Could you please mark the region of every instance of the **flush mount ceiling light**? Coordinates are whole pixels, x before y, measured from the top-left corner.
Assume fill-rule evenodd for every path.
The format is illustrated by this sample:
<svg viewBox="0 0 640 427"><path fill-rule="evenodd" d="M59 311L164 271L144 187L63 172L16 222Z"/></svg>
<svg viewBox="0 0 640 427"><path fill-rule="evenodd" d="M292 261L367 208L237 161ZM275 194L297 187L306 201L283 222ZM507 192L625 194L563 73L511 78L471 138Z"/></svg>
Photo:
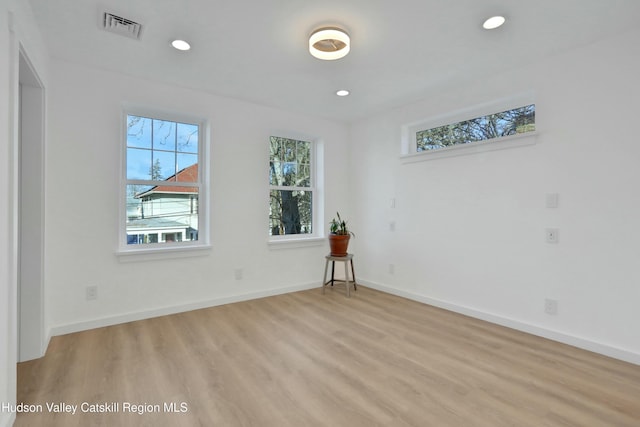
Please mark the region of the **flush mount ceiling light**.
<svg viewBox="0 0 640 427"><path fill-rule="evenodd" d="M336 60L342 58L348 54L350 50L350 39L347 33L342 29L335 27L322 27L313 32L309 39L309 52L315 57L322 60Z"/></svg>
<svg viewBox="0 0 640 427"><path fill-rule="evenodd" d="M190 50L191 47L189 43L183 40L175 39L177 40L172 41L171 45L176 49L178 50L185 51Z"/></svg>
<svg viewBox="0 0 640 427"><path fill-rule="evenodd" d="M488 29L486 30L495 29L501 26L505 23L505 17L501 16L494 16L492 17L487 19L483 24L483 28Z"/></svg>
<svg viewBox="0 0 640 427"><path fill-rule="evenodd" d="M348 96L350 93L350 91L345 89L340 89L342 90L338 90L336 93L337 96L342 97Z"/></svg>

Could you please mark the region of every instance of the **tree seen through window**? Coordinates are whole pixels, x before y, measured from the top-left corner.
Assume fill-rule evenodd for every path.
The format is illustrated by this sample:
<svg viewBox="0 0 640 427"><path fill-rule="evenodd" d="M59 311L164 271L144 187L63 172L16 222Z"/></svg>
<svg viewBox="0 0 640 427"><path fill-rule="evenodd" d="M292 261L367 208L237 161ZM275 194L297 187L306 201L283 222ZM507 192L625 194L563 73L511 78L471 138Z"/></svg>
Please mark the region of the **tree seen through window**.
<svg viewBox="0 0 640 427"><path fill-rule="evenodd" d="M269 174L270 190L269 236L294 234L312 234L312 202L313 198L311 158L312 146L311 142L272 136L270 140L270 170Z"/></svg>
<svg viewBox="0 0 640 427"><path fill-rule="evenodd" d="M418 152L423 151L435 150L461 144L465 144L529 132L535 131L535 104L529 105L456 123L433 128L416 132L416 148Z"/></svg>

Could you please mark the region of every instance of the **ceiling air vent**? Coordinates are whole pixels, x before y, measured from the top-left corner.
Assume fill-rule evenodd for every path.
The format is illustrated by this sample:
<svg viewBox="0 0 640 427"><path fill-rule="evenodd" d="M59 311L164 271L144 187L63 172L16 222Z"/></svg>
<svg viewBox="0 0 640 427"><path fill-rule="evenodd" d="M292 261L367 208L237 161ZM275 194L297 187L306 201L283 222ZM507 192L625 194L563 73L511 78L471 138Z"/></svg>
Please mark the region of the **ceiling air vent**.
<svg viewBox="0 0 640 427"><path fill-rule="evenodd" d="M105 11L103 17L103 28L107 31L122 35L131 38L139 40L142 32L142 26L141 24Z"/></svg>

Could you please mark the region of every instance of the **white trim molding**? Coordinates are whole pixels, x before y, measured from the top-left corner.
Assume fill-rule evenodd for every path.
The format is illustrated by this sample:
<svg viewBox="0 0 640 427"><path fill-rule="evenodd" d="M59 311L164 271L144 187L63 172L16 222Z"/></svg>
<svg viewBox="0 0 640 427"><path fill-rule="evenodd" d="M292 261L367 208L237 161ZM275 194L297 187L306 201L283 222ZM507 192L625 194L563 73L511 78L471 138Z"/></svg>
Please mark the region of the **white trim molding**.
<svg viewBox="0 0 640 427"><path fill-rule="evenodd" d="M538 132L527 132L527 133L508 136L460 145L456 145L435 150L418 152L401 156L402 163L411 163L438 159L463 155L474 154L491 151L532 145L536 144Z"/></svg>
<svg viewBox="0 0 640 427"><path fill-rule="evenodd" d="M120 314L53 326L50 330L49 336L56 336L135 321L153 318L222 305L251 300L288 293L312 289L320 286L319 282L313 282L247 293L238 294L201 301L181 304L134 312Z"/></svg>

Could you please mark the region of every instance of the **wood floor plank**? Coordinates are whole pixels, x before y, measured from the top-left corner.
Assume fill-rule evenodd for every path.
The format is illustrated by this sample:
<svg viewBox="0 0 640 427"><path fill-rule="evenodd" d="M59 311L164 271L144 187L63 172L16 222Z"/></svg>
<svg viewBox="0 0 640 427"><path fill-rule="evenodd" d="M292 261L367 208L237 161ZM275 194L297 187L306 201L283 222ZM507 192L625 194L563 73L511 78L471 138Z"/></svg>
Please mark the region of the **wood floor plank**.
<svg viewBox="0 0 640 427"><path fill-rule="evenodd" d="M44 405L42 413L18 413L15 425L20 426L335 426L533 427L596 426L635 427L640 426L640 367L451 312L359 286L348 300L342 287L335 286L322 295L319 290L304 291L54 337L44 358L18 364L18 402ZM114 412L78 412L74 415L49 412L45 404L58 402L80 405L118 405ZM139 405L137 410L125 409L124 404ZM164 411L166 404L178 412Z"/></svg>

